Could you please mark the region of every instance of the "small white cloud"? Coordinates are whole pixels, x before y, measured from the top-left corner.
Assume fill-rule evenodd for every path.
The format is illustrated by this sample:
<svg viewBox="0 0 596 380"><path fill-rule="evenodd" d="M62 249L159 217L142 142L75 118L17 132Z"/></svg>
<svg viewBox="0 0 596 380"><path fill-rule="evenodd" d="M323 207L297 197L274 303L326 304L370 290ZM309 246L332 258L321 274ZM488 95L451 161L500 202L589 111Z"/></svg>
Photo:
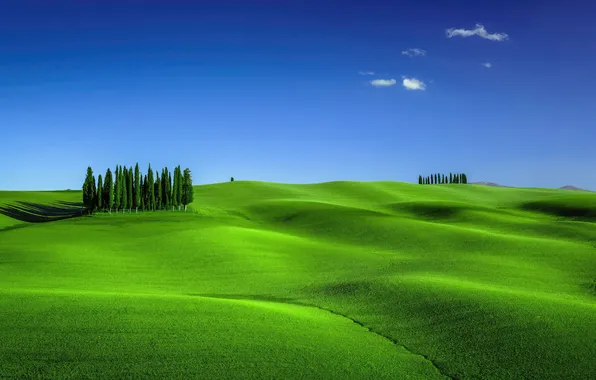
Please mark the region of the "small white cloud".
<svg viewBox="0 0 596 380"><path fill-rule="evenodd" d="M406 55L411 57L418 56L424 56L426 55L426 51L422 49L416 48L411 48L401 52L402 55Z"/></svg>
<svg viewBox="0 0 596 380"><path fill-rule="evenodd" d="M489 62L484 63L482 65L486 68L491 68L492 66L493 65Z"/></svg>
<svg viewBox="0 0 596 380"><path fill-rule="evenodd" d="M376 73L372 71L359 71L358 74L363 75L373 75Z"/></svg>
<svg viewBox="0 0 596 380"><path fill-rule="evenodd" d="M508 39L508 34L504 33L494 33L492 34L488 33L482 24L476 24L475 29L469 29L471 30L463 29L459 29L451 28L446 30L446 34L449 39L455 36L468 37L476 35L482 38L494 41L502 41Z"/></svg>
<svg viewBox="0 0 596 380"><path fill-rule="evenodd" d="M378 79L370 81L370 84L376 87L386 87L395 85L397 83L395 79Z"/></svg>
<svg viewBox="0 0 596 380"><path fill-rule="evenodd" d="M426 84L419 80L415 78L410 78L403 76L402 79L403 77L402 85L408 90L419 90L424 91L426 88Z"/></svg>

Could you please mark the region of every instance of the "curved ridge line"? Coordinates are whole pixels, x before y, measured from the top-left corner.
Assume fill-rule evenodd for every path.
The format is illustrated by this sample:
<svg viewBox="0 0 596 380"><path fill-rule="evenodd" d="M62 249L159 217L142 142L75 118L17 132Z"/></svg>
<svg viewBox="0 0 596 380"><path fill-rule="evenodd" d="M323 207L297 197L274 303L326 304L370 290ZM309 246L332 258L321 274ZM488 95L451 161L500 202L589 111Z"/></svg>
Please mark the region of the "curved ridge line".
<svg viewBox="0 0 596 380"><path fill-rule="evenodd" d="M333 310L316 305L297 301L291 302L287 299L272 297L246 296L238 295L216 295L192 294L192 295L205 298L224 299L247 300L262 301L288 304L297 306L310 307L325 311L349 320L365 329L369 332L389 341L393 344L404 349L411 354L417 356L421 356L424 360L428 362L442 375L449 379L455 380L459 380L459 377L455 375L450 375L439 365L427 355L416 352L410 349L402 343L395 339L382 333L378 332L367 326L362 322L347 315Z"/></svg>

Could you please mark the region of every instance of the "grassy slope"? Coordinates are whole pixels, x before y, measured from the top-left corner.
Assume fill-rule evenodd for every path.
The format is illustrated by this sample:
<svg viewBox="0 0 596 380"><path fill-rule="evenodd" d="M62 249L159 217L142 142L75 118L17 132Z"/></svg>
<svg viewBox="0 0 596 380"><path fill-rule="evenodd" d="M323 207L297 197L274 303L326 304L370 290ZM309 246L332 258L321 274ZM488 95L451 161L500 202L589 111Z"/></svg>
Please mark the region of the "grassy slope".
<svg viewBox="0 0 596 380"><path fill-rule="evenodd" d="M259 377L268 370L280 377L298 377L302 370L309 379L317 372L322 379L336 372L361 377L365 371L377 371L390 378L429 378L443 373L457 378L587 378L594 372L591 358L596 355L596 299L586 285L596 276L596 195L553 190L496 188L452 185L422 186L390 182L363 183L339 182L310 185L290 185L253 182L236 182L195 187L194 213L161 212L150 214L84 217L0 231L0 304L0 319L10 328L0 330L0 340L9 339L13 343L0 349L0 357L7 357L0 377L24 371L78 375L83 371L99 371L108 377L118 374L107 359L124 356L118 367L132 373L162 376L203 370L222 377L224 364L232 366L237 377ZM39 202L73 201L76 193L0 193L0 205L28 196ZM310 305L335 312L357 321L378 334L373 334L347 319L320 309L294 305ZM0 217L0 223L15 223ZM184 364L174 368L174 359ZM15 360L25 354L26 362Z"/></svg>

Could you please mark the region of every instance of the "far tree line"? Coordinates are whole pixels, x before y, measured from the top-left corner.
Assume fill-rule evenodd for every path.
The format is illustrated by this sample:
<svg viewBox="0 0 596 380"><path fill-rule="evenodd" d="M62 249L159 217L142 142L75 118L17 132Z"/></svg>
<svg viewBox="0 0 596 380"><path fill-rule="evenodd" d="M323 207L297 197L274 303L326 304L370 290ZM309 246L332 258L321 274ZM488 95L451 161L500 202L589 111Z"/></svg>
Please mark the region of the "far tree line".
<svg viewBox="0 0 596 380"><path fill-rule="evenodd" d="M424 177L419 174L418 183L421 184L467 184L467 178L466 174L462 173L449 173L449 175L436 173L438 174L433 174L429 176Z"/></svg>
<svg viewBox="0 0 596 380"><path fill-rule="evenodd" d="M123 210L134 211L176 210L184 206L184 212L194 199L191 172L187 167L183 172L180 166L175 168L173 174L166 168L161 169L161 176L157 171L153 172L149 163L148 172L144 176L140 173L138 162L135 168L117 165L114 173L108 168L104 177L100 174L96 181L92 168L88 167L86 176L83 186L83 203L88 212L103 211L109 212Z"/></svg>

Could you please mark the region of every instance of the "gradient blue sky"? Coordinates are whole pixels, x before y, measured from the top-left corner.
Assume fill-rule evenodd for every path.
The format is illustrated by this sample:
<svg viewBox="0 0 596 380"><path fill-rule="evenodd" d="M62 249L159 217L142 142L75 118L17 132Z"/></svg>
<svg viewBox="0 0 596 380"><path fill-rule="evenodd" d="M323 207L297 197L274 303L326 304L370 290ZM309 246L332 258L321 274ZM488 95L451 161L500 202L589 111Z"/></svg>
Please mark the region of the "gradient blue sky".
<svg viewBox="0 0 596 380"><path fill-rule="evenodd" d="M417 181L418 174L455 171L466 172L470 181L490 181L523 187L557 187L569 184L596 190L596 47L595 2L583 1L347 1L60 1L0 0L0 189L80 189L88 164L99 174L118 164L160 167L180 165L192 168L195 185L236 179L304 183L338 180L382 180ZM446 28L474 29L478 22L490 33L507 33L508 38L498 42L477 36L447 38ZM403 76L425 82L426 90L407 90L402 84ZM401 53L411 47L425 50L427 55L410 57ZM394 86L372 86L370 80L395 79ZM360 75L359 71L372 71L376 75Z"/></svg>

